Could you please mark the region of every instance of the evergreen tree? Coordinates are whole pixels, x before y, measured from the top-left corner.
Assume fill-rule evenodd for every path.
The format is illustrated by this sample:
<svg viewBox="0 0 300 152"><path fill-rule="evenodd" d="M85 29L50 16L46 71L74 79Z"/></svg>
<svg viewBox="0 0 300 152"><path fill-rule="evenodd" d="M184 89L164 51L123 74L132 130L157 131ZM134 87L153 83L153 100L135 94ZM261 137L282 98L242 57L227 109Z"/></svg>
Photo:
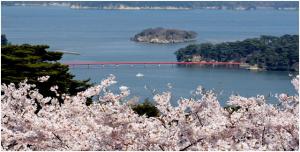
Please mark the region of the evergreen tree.
<svg viewBox="0 0 300 152"><path fill-rule="evenodd" d="M2 50L1 57L2 61L1 66L1 74L2 82L7 84L12 83L18 83L26 78L28 79L28 83L35 84L41 93L45 96L57 96L54 92L50 91L50 87L57 85L58 87L58 93L62 94L63 93L74 95L78 92L82 91L92 85L88 83L89 80L80 81L78 80L74 80L74 75L70 74L68 66L62 64L57 61L62 58L63 53L59 52L51 52L46 50L50 46L42 45L32 45L25 44L21 45L10 45L2 46L1 49ZM42 76L50 76L49 80L42 83L37 80L37 78Z"/></svg>
<svg viewBox="0 0 300 152"><path fill-rule="evenodd" d="M8 41L5 34L1 34L1 45L7 45L8 43Z"/></svg>
<svg viewBox="0 0 300 152"><path fill-rule="evenodd" d="M135 105L132 106L133 111L135 111L138 115L143 116L141 115L146 115L148 117L159 117L160 113L158 109L153 104L148 98L146 98L143 103L142 103Z"/></svg>

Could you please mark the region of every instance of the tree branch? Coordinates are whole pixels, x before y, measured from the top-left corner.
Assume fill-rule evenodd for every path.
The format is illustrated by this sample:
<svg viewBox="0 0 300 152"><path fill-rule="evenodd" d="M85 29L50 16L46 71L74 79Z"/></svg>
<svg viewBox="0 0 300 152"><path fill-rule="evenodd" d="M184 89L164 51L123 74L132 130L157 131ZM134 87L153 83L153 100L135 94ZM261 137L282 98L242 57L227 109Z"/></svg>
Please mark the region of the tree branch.
<svg viewBox="0 0 300 152"><path fill-rule="evenodd" d="M196 144L202 140L204 139L202 138L201 138L196 141L192 143L184 148L179 150L180 151L185 151L190 147Z"/></svg>
<svg viewBox="0 0 300 152"><path fill-rule="evenodd" d="M264 142L265 138L264 140L265 136L265 125L262 133L262 139L261 140L263 146L264 144Z"/></svg>
<svg viewBox="0 0 300 152"><path fill-rule="evenodd" d="M52 132L53 135L64 145L68 148L69 148L69 146L63 142L61 138L57 135Z"/></svg>
<svg viewBox="0 0 300 152"><path fill-rule="evenodd" d="M4 151L5 149L3 145L3 142L1 142L1 146L3 149Z"/></svg>
<svg viewBox="0 0 300 152"><path fill-rule="evenodd" d="M201 120L198 114L199 113L195 113L196 116L199 121L200 125L203 127L202 121Z"/></svg>
<svg viewBox="0 0 300 152"><path fill-rule="evenodd" d="M163 119L159 118L156 118L161 121L163 126L165 127L163 128L167 128L165 124L165 121Z"/></svg>
<svg viewBox="0 0 300 152"><path fill-rule="evenodd" d="M165 151L163 147L160 145L159 146L162 151Z"/></svg>

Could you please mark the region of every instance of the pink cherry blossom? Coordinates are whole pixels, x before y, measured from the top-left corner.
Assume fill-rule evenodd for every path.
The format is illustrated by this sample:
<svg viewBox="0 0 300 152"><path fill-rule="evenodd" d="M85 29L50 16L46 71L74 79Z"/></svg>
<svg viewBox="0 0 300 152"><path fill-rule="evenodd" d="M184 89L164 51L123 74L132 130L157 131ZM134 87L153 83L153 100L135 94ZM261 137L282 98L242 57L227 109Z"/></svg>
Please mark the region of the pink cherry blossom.
<svg viewBox="0 0 300 152"><path fill-rule="evenodd" d="M136 98L124 102L130 91L127 86L119 86L120 92L115 94L107 88L116 83L115 76L111 75L106 79L102 80L100 84L78 93L75 97L64 94L60 95L64 100L64 104L60 105L57 98L45 97L40 94L33 84L28 84L26 80L18 85L12 84L2 84L1 107L1 150L57 150L61 151L70 150L87 150L91 151L110 150L125 150L132 151L145 150L149 151L166 150L170 151L187 150L201 151L224 150L277 150L299 151L299 95L290 96L284 93L278 95L279 105L267 104L264 96L259 95L255 97L247 98L239 96L231 96L228 101L229 108L225 108L220 105L213 91L207 91L200 87L195 91L193 98L183 98L179 99L177 108L171 105L171 92L165 92L154 95L153 99L160 112L160 117L152 117L140 116L131 109L132 100L136 100ZM299 87L299 75L291 81L297 91ZM86 100L91 97L96 97L93 104L86 106ZM52 86L50 91L56 92L57 86ZM37 109L37 102L43 108ZM49 77L38 78L44 80ZM45 104L51 101L51 105Z"/></svg>

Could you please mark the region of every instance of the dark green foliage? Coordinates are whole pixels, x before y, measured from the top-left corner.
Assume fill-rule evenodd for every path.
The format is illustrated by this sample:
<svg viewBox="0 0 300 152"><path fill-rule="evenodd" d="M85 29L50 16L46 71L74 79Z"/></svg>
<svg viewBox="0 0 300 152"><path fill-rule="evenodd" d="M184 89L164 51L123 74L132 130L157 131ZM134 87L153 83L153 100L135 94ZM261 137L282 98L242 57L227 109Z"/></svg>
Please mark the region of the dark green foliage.
<svg viewBox="0 0 300 152"><path fill-rule="evenodd" d="M12 45L2 46L1 51L2 49L1 57L2 63L1 61L2 82L7 84L12 83L18 83L26 78L28 79L28 83L32 84L36 84L39 90L44 96L48 96L55 97L55 93L49 90L51 86L58 85L58 93L62 94L63 93L74 95L78 92L82 91L92 85L88 83L89 80L80 81L78 80L73 80L74 76L69 73L69 69L67 65L63 65L56 61L60 60L63 54L59 52L52 52L45 50L50 47L43 45L31 45L25 44L23 45ZM42 82L37 81L37 77L46 76L46 75L51 76L47 82L40 83Z"/></svg>
<svg viewBox="0 0 300 152"><path fill-rule="evenodd" d="M2 45L7 45L8 43L8 41L5 34L1 34L1 45L4 46Z"/></svg>
<svg viewBox="0 0 300 152"><path fill-rule="evenodd" d="M211 61L213 60L223 62L235 61L248 63L251 65L257 64L261 68L268 70L298 70L296 65L298 65L299 55L298 51L299 49L298 35L284 35L280 37L270 36L262 36L258 38L247 39L242 41L218 43L220 44L203 43L196 45L190 45L175 52L178 61L191 61L193 55L200 55L204 61Z"/></svg>
<svg viewBox="0 0 300 152"><path fill-rule="evenodd" d="M145 99L144 103L139 104L132 106L133 111L134 111L141 116L146 114L148 118L149 117L158 117L159 115L159 110L147 99L149 98Z"/></svg>
<svg viewBox="0 0 300 152"><path fill-rule="evenodd" d="M156 27L158 28L150 28L146 29L139 33L134 36L131 40L139 42L152 42L153 39L157 39L161 41L168 41L169 43L173 43L180 42L189 41L195 39L197 35L197 33L192 31L188 31L175 29L168 29L160 27ZM156 43L158 43L157 41ZM166 42L162 42L164 43Z"/></svg>
<svg viewBox="0 0 300 152"><path fill-rule="evenodd" d="M242 108L239 106L235 106L230 105L226 106L223 108L231 114L234 112L238 111L238 110Z"/></svg>

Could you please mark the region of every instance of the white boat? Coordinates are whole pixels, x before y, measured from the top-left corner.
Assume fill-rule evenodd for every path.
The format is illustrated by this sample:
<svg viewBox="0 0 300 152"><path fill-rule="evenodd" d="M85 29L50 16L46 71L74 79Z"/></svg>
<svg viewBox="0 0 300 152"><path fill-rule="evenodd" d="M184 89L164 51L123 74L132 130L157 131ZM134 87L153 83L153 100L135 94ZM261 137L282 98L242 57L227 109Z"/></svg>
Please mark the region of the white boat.
<svg viewBox="0 0 300 152"><path fill-rule="evenodd" d="M135 77L141 77L145 76L141 73L139 73L135 75L137 76Z"/></svg>

